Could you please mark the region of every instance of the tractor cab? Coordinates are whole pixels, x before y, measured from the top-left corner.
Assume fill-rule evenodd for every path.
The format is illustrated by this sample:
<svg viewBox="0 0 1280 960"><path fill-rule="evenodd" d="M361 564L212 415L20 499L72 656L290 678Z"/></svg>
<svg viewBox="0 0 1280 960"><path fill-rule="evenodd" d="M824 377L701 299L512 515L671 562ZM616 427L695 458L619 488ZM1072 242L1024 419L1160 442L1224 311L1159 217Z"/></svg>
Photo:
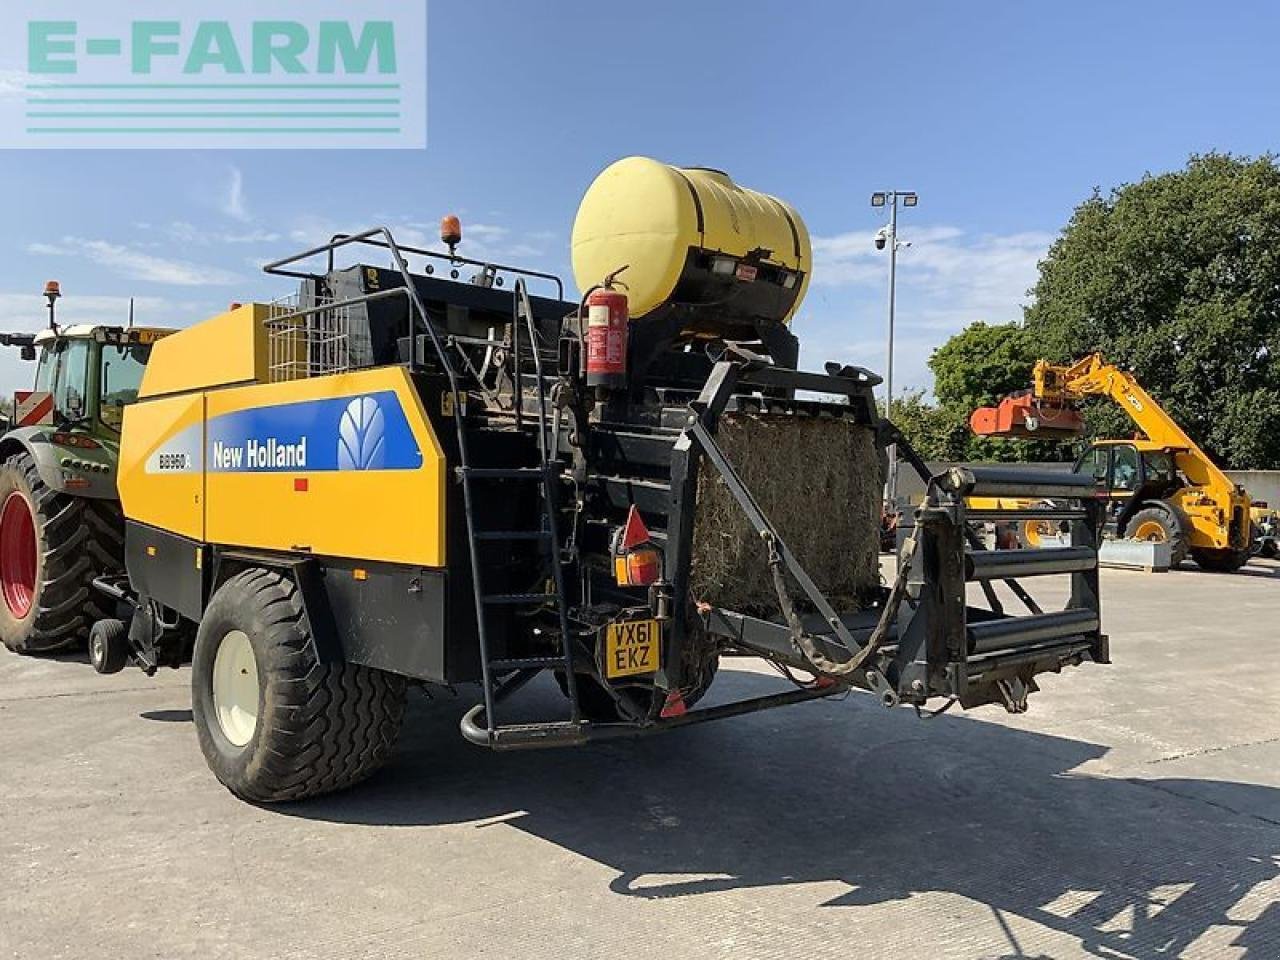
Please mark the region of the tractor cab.
<svg viewBox="0 0 1280 960"><path fill-rule="evenodd" d="M118 439L124 407L136 400L141 379L154 342L170 331L156 329L77 325L55 331L47 329L33 337L37 365L33 391L37 404L47 395L46 414L35 422L75 433L87 433L111 443ZM21 417L16 417L14 426L24 426ZM28 396L27 406L39 412Z"/></svg>

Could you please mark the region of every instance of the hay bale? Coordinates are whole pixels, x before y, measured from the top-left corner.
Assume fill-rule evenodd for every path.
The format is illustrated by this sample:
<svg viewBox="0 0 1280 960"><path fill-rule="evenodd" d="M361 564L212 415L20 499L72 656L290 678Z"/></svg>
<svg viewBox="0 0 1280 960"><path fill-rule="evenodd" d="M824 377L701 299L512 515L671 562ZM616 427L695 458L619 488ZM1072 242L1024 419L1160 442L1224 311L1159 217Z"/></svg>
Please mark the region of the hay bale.
<svg viewBox="0 0 1280 960"><path fill-rule="evenodd" d="M839 610L866 607L879 583L878 549L884 467L871 430L844 419L800 417L786 414L729 414L722 418L717 434L718 443L753 497L817 585ZM758 616L771 616L779 611L764 544L752 529L719 472L704 461L699 478L690 583L696 599ZM793 589L799 607L808 608L799 589Z"/></svg>

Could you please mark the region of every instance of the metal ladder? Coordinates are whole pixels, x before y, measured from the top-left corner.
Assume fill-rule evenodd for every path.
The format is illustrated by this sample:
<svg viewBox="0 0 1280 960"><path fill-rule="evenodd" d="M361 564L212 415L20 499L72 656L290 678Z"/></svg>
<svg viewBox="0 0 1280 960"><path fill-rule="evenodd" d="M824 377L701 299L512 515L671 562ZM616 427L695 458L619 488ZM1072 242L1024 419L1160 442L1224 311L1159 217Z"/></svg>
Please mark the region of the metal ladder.
<svg viewBox="0 0 1280 960"><path fill-rule="evenodd" d="M539 466L533 467L457 467L463 485L481 664L485 722L488 742L493 746L527 746L535 742L558 742L582 737L582 721L575 674L557 518L559 475L548 422L546 389L535 321L524 280L520 277L513 288L513 376L517 425L522 425L523 389L520 336L522 324L528 332L536 385ZM535 608L554 603L559 621L558 654L528 658L492 658L489 641L488 618L494 608L526 607ZM551 569L552 593L489 593L485 587L480 544L492 542L537 541L546 551ZM474 509L474 483L510 481L539 484L540 522L536 529L495 530L479 529ZM571 711L568 721L530 724L498 724L494 706L545 669L563 669Z"/></svg>

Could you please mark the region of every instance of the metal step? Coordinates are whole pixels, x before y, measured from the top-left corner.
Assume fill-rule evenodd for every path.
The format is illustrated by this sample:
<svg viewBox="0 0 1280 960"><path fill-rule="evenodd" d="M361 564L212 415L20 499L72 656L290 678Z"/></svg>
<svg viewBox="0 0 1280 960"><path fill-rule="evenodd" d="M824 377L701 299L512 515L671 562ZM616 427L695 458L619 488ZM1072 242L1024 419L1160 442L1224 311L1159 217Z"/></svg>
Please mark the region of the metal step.
<svg viewBox="0 0 1280 960"><path fill-rule="evenodd" d="M479 531L474 534L475 539L482 541L550 541L550 532L543 530L494 530L492 531Z"/></svg>
<svg viewBox="0 0 1280 960"><path fill-rule="evenodd" d="M496 749L530 749L587 743L586 723L579 721L562 721L557 722L500 726L493 731L490 744Z"/></svg>
<svg viewBox="0 0 1280 960"><path fill-rule="evenodd" d="M481 596L482 603L489 605L518 605L540 603L555 600L558 596L554 593L519 593L515 594L496 594Z"/></svg>

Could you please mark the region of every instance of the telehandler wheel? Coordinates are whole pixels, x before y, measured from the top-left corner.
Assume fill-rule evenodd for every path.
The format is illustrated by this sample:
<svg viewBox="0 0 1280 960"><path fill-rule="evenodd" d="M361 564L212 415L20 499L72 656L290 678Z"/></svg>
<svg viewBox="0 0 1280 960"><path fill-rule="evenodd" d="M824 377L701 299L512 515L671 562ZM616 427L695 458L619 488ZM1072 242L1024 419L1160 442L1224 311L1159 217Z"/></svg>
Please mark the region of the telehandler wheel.
<svg viewBox="0 0 1280 960"><path fill-rule="evenodd" d="M120 672L127 665L130 651L128 643L128 626L120 619L106 619L95 622L89 632L88 649L90 662L97 673L106 675Z"/></svg>
<svg viewBox="0 0 1280 960"><path fill-rule="evenodd" d="M1126 535L1133 539L1151 542L1166 542L1170 543L1171 567L1177 567L1187 558L1188 552L1185 531L1177 516L1170 511L1160 507L1146 507L1133 514L1126 527Z"/></svg>
<svg viewBox="0 0 1280 960"><path fill-rule="evenodd" d="M233 793L250 802L267 803L297 800L348 787L370 775L388 759L399 733L406 702L406 681L401 677L353 664L321 664L317 661L299 593L293 581L275 570L252 568L234 575L215 592L198 627L192 664L193 714L201 749L216 777Z"/></svg>
<svg viewBox="0 0 1280 960"><path fill-rule="evenodd" d="M1192 558L1201 569L1212 572L1227 573L1235 572L1242 568L1248 562L1250 554L1247 550L1228 550L1192 549L1190 553Z"/></svg>
<svg viewBox="0 0 1280 960"><path fill-rule="evenodd" d="M81 644L87 638L91 624L113 613L91 585L94 576L123 570L123 526L117 502L92 500L56 492L44 484L29 453L19 453L0 464L0 638L8 649L21 654L53 653Z"/></svg>

